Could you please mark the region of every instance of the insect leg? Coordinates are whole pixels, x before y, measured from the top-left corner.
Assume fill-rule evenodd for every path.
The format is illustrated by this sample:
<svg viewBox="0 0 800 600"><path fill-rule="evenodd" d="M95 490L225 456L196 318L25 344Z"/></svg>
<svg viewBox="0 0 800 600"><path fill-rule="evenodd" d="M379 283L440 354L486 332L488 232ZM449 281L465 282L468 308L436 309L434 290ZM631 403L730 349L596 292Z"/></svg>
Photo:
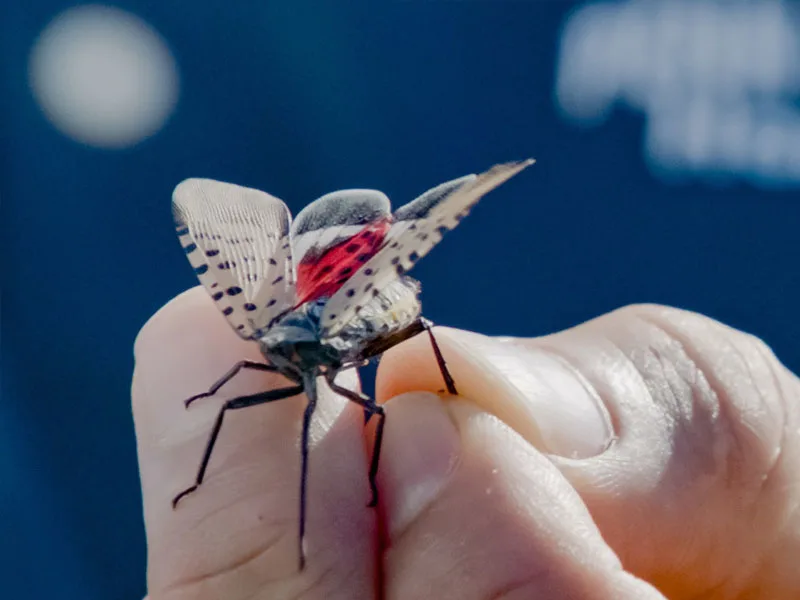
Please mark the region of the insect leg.
<svg viewBox="0 0 800 600"><path fill-rule="evenodd" d="M303 393L303 386L287 387L232 399L224 403L219 412L209 437L195 480L195 484L176 495L172 502L174 509L182 498L194 491L202 484L209 461L224 419L225 411L243 408L291 397Z"/></svg>
<svg viewBox="0 0 800 600"><path fill-rule="evenodd" d="M382 354L389 349L404 341L412 338L424 331L428 332L437 363L443 378L448 392L452 395L457 395L455 383L453 378L449 372L444 358L432 331L433 324L425 318L419 318L407 327L390 335L379 338L367 345L360 357L366 359L373 358Z"/></svg>
<svg viewBox="0 0 800 600"><path fill-rule="evenodd" d="M443 377L448 393L452 395L457 395L457 392L454 380L449 371L445 360L442 354L438 344L432 331L433 323L421 317L420 321L423 327L428 334L434 351L439 369Z"/></svg>
<svg viewBox="0 0 800 600"><path fill-rule="evenodd" d="M355 369L368 366L371 360L368 359L364 359L356 362L347 363L340 368L336 371L336 375L349 369ZM370 409L364 408L364 425L366 426L375 412Z"/></svg>
<svg viewBox="0 0 800 600"><path fill-rule="evenodd" d="M317 400L316 373L304 377L304 388L308 399L308 403L304 412L303 418L301 444L301 480L299 516L299 534L298 538L299 548L299 568L301 572L304 569L305 563L305 553L304 544L306 520L307 492L308 459L309 447L309 437L311 421L316 406Z"/></svg>
<svg viewBox="0 0 800 600"><path fill-rule="evenodd" d="M333 381L336 373L329 373L327 377L327 381L331 390L364 407L365 413L371 415L373 414L378 415L379 419L376 429L375 440L373 447L369 472L369 481L372 497L368 506L373 507L377 505L378 499L378 494L376 480L385 422L385 412L382 406L376 404L374 400L362 393L351 390L340 386Z"/></svg>
<svg viewBox="0 0 800 600"><path fill-rule="evenodd" d="M272 365L244 360L235 364L231 369L209 388L208 392L202 393L191 397L184 401L185 406L187 407L196 400L214 395L222 386L233 378L241 369L249 369L261 371L272 372L278 371L276 367Z"/></svg>

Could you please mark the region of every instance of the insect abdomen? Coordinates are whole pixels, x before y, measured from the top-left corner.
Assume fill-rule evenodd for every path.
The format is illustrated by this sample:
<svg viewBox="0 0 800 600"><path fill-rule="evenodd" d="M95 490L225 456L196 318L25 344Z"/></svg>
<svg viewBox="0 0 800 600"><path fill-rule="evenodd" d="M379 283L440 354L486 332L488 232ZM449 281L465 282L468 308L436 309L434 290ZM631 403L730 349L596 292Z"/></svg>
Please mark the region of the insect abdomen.
<svg viewBox="0 0 800 600"><path fill-rule="evenodd" d="M403 277L396 280L378 292L373 294L368 302L364 306L357 309L355 318L340 332L339 336L345 339L358 339L367 341L407 327L417 320L421 313L421 306L417 296L420 289L417 281L409 277Z"/></svg>

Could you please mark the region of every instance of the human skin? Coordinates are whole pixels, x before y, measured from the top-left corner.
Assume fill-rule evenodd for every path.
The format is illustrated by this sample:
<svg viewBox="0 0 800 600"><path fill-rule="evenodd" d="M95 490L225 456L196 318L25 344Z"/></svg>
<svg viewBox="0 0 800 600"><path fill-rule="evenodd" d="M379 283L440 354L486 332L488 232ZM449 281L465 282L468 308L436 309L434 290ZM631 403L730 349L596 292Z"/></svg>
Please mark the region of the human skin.
<svg viewBox="0 0 800 600"><path fill-rule="evenodd" d="M216 394L185 409L181 400L205 390L238 359L261 360L257 346L235 336L203 290L197 287L172 300L145 325L135 344L136 365L132 389L148 545L149 600L247 600L292 598L487 599L800 599L800 382L759 339L697 314L652 305L627 307L561 333L537 339L493 338L441 327L435 331L461 396L435 395L444 386L426 336L419 336L387 352L378 371L377 398L386 405L387 422L378 480L379 509L366 509L369 433L364 434L362 409L324 391L311 436L306 570L298 572L297 539L301 397L228 413L203 486L172 510L171 497L192 483L213 420L223 399L287 384L279 375L249 372L239 375ZM344 385L358 386L354 373L341 375Z"/></svg>

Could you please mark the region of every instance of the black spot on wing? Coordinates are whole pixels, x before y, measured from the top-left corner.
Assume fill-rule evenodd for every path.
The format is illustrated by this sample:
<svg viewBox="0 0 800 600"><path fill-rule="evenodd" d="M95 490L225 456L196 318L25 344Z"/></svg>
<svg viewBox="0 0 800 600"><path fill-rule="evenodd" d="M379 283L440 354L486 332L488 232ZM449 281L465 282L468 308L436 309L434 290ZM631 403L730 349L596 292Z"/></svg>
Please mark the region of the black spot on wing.
<svg viewBox="0 0 800 600"><path fill-rule="evenodd" d="M233 312L233 308L229 306L230 307L227 307L222 311L224 315L228 316L232 314Z"/></svg>
<svg viewBox="0 0 800 600"><path fill-rule="evenodd" d="M226 290L226 293L230 296L234 296L239 294L243 291L241 287L236 286L232 286Z"/></svg>
<svg viewBox="0 0 800 600"><path fill-rule="evenodd" d="M199 266L194 269L195 274L200 275L205 274L208 270L208 265L203 264Z"/></svg>
<svg viewBox="0 0 800 600"><path fill-rule="evenodd" d="M185 254L189 254L197 250L197 245L193 243L190 244L184 247Z"/></svg>
<svg viewBox="0 0 800 600"><path fill-rule="evenodd" d="M223 292L217 292L212 295L213 300L218 301L224 296Z"/></svg>
<svg viewBox="0 0 800 600"><path fill-rule="evenodd" d="M258 307L254 304L250 303L244 303L243 308L247 311L251 312L256 310L257 308Z"/></svg>
<svg viewBox="0 0 800 600"><path fill-rule="evenodd" d="M331 265L325 265L324 267L317 272L314 278L315 282L319 280L324 276L332 272L333 270L333 266Z"/></svg>
<svg viewBox="0 0 800 600"><path fill-rule="evenodd" d="M210 249L205 252L206 256L211 257L215 256L219 254L219 250L217 249Z"/></svg>

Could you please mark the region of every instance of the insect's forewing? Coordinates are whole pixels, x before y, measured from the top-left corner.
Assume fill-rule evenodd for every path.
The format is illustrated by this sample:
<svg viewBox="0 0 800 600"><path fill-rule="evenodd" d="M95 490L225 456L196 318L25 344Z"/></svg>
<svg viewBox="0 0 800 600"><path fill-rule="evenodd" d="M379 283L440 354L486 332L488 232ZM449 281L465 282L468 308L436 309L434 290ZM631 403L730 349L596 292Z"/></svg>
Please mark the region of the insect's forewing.
<svg viewBox="0 0 800 600"><path fill-rule="evenodd" d="M178 185L173 194L173 212L180 241L197 275L235 331L242 337L248 339L261 335L278 315L293 306L295 299L294 271L291 254L290 231L291 218L288 209L282 201L264 192L227 183L206 179L187 179Z"/></svg>
<svg viewBox="0 0 800 600"><path fill-rule="evenodd" d="M454 228L480 198L531 164L532 160L498 165L478 176L468 176L437 186L409 204L400 208L394 215L395 222L384 240L382 248L353 275L343 285L326 303L321 319L322 337L327 338L335 335L376 295L388 284L412 268L416 261L427 253L441 240L444 233Z"/></svg>
<svg viewBox="0 0 800 600"><path fill-rule="evenodd" d="M391 212L389 200L383 193L373 190L342 190L325 195L309 205L298 214L292 227L292 246L297 265L297 302L301 304L322 297L330 297L368 260L379 250L390 227Z"/></svg>

